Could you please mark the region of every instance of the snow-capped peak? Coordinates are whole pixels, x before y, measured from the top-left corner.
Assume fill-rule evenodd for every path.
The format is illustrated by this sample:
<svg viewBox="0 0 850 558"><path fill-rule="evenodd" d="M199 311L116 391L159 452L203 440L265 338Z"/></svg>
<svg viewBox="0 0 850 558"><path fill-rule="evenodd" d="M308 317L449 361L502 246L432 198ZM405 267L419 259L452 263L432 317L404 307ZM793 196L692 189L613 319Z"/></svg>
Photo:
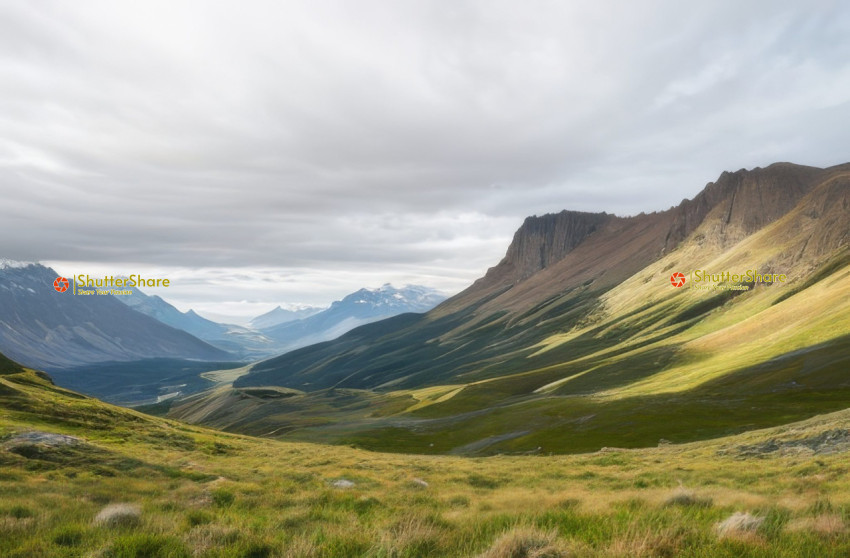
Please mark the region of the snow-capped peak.
<svg viewBox="0 0 850 558"><path fill-rule="evenodd" d="M12 260L10 259L0 258L0 269L17 269L24 268L35 265L38 265L37 262L29 262Z"/></svg>

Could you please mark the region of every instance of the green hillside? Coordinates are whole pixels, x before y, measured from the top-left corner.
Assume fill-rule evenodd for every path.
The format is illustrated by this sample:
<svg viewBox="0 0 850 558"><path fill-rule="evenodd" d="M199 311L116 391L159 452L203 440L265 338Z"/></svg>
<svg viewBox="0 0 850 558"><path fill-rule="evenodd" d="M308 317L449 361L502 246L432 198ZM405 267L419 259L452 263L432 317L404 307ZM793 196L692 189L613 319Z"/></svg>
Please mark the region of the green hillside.
<svg viewBox="0 0 850 558"><path fill-rule="evenodd" d="M0 376L0 555L5 557L66 556L247 557L532 556L690 556L839 557L850 553L850 504L845 453L850 447L850 412L844 411L777 429L749 433L712 442L638 450L609 450L577 456L468 458L378 454L350 448L272 441L216 432L107 405L54 386L46 376L29 370Z"/></svg>

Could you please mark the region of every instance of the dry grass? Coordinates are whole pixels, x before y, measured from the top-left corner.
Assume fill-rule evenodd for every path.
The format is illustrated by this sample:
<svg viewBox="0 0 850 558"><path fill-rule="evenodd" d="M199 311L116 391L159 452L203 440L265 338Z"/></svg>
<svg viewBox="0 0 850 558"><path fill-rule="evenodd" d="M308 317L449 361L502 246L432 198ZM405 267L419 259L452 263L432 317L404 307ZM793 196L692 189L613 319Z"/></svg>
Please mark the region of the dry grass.
<svg viewBox="0 0 850 558"><path fill-rule="evenodd" d="M440 545L440 532L434 525L422 518L414 516L409 516L402 519L381 535L380 548L387 556L425 556L434 552Z"/></svg>
<svg viewBox="0 0 850 558"><path fill-rule="evenodd" d="M681 550L681 538L673 530L667 529L660 531L654 531L646 528L642 529L632 527L626 534L615 538L608 548L606 554L612 558L627 557L632 558L671 557L679 555Z"/></svg>
<svg viewBox="0 0 850 558"><path fill-rule="evenodd" d="M846 525L842 517L836 514L822 514L814 517L808 517L798 518L789 522L786 528L789 532L811 532L825 536L836 536L846 533Z"/></svg>
<svg viewBox="0 0 850 558"><path fill-rule="evenodd" d="M716 525L716 529L717 533L720 538L740 538L755 534L764 522L765 518L753 515L748 512L735 512L734 514Z"/></svg>
<svg viewBox="0 0 850 558"><path fill-rule="evenodd" d="M478 558L565 558L571 555L568 550L555 532L546 532L536 529L524 527L520 527L507 532L497 538L494 542L484 553L480 554Z"/></svg>
<svg viewBox="0 0 850 558"><path fill-rule="evenodd" d="M231 544L237 540L239 536L238 530L217 524L209 524L193 527L184 538L193 550L193 555L198 556L203 556L212 549L226 545Z"/></svg>

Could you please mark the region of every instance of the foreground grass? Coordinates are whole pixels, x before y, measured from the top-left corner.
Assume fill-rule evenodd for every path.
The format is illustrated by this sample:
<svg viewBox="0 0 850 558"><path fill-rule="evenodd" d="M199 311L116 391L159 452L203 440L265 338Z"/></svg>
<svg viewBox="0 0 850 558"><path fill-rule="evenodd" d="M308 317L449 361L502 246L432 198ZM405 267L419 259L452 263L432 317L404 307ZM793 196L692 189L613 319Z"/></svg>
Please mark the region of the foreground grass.
<svg viewBox="0 0 850 558"><path fill-rule="evenodd" d="M574 456L465 458L370 453L350 448L279 442L225 434L150 417L75 396L28 372L0 376L0 556L165 556L230 556L403 557L426 556L694 556L834 557L850 555L850 483L846 453L775 452L745 459L743 448L774 438L797 438L850 428L850 413L843 412L781 429L750 433L713 442L639 450L611 450ZM57 447L13 445L17 433L33 430L74 435L83 442ZM737 512L757 519L750 527L721 533L717 525Z"/></svg>

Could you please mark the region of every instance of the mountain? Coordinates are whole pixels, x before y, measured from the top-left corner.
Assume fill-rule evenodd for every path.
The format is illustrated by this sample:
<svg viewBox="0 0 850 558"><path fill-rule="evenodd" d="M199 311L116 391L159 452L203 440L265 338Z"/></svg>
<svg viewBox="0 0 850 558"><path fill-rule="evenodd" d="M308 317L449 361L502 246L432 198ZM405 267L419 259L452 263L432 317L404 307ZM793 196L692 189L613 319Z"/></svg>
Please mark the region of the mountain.
<svg viewBox="0 0 850 558"><path fill-rule="evenodd" d="M272 326L261 330L264 335L273 340L280 351L286 351L312 344L333 339L359 326L393 316L406 313L427 312L446 298L443 294L427 287L410 285L397 289L388 283L377 289L361 289L344 297L342 300L333 302L330 307L308 317Z"/></svg>
<svg viewBox="0 0 850 558"><path fill-rule="evenodd" d="M272 327L281 324L309 317L323 310L323 308L309 306L292 310L285 309L280 306L278 306L270 311L252 319L249 324L254 329L263 329Z"/></svg>
<svg viewBox="0 0 850 558"><path fill-rule="evenodd" d="M202 317L192 310L182 312L158 296L147 295L137 288L127 287L133 294L117 296L116 298L133 309L172 327L185 331L217 347L245 360L257 360L280 352L272 341L254 329L231 324L221 324Z"/></svg>
<svg viewBox="0 0 850 558"><path fill-rule="evenodd" d="M198 315L192 310L182 312L156 295L147 295L137 288L127 286L126 290L133 292L129 295L123 295L116 298L135 310L152 317L163 323L184 331L203 339L220 336L227 331L227 326L206 319Z"/></svg>
<svg viewBox="0 0 850 558"><path fill-rule="evenodd" d="M402 315L358 328L333 341L310 346L258 363L232 384L235 391L272 385L298 391L288 397L264 400L232 397L226 388L174 404L172 415L245 432L259 425L276 435L358 444L377 450L424 452L490 453L535 450L562 452L592 451L604 446L637 447L657 444L658 440L691 441L787 422L850 406L850 212L850 164L821 169L779 162L766 168L725 172L696 196L668 210L629 217L568 211L525 219L502 260L466 290L422 315ZM321 427L304 418L305 411L324 405ZM392 410L370 415L374 398L392 401ZM686 274L686 287L677 289L670 283L673 272ZM221 400L230 396L233 405L222 413ZM702 271L718 278L699 282ZM784 276L785 281L765 281L771 276Z"/></svg>
<svg viewBox="0 0 850 558"><path fill-rule="evenodd" d="M193 336L134 310L108 295L74 296L70 291L61 293L54 290L53 283L58 275L54 270L35 263L14 263L7 260L0 265L0 350L15 360L30 366L51 369L108 361L123 361L159 357L215 361L230 360L231 355Z"/></svg>

